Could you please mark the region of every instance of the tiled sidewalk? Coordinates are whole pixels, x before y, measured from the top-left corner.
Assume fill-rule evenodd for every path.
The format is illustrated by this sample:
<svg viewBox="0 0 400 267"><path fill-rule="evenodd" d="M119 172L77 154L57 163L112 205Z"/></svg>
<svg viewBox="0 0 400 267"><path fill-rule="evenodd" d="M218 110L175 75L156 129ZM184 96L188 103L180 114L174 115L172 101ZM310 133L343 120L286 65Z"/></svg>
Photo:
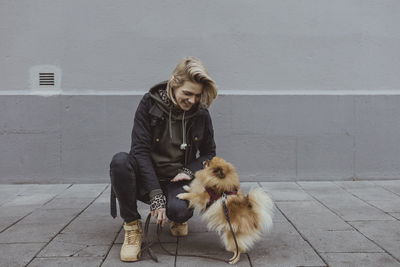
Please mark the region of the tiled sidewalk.
<svg viewBox="0 0 400 267"><path fill-rule="evenodd" d="M274 227L271 233L263 237L248 254L243 254L238 266L400 266L400 180L392 181L324 182L286 182L242 183L242 188L247 192L252 186L262 186L270 193L276 204ZM155 264L147 255L138 263L124 263L119 260L119 252L123 239L122 222L121 218L113 219L109 214L109 184L26 184L18 185L0 184L0 266L205 266L229 266L224 263L198 258L165 256L157 244L154 248L160 262ZM189 222L189 236L182 238L174 238L165 230L161 239L170 251L213 255L228 258L232 255L225 251L219 241L216 233L207 231L205 224L195 215ZM141 204L140 209L143 219L147 216L148 206ZM154 223L149 231L155 231Z"/></svg>

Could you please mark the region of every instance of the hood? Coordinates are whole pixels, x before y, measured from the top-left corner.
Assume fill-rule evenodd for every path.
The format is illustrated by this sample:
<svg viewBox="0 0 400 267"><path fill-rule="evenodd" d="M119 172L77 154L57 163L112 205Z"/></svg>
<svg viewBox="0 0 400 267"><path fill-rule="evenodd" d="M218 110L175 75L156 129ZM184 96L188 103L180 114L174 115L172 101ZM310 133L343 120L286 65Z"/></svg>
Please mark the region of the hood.
<svg viewBox="0 0 400 267"><path fill-rule="evenodd" d="M174 120L182 120L183 118L186 120L196 115L201 108L201 105L198 103L193 106L189 111L184 111L178 106L172 103L172 102L167 96L166 89L167 85L167 81L163 81L153 86L149 91L150 95L155 101L158 107L166 114Z"/></svg>

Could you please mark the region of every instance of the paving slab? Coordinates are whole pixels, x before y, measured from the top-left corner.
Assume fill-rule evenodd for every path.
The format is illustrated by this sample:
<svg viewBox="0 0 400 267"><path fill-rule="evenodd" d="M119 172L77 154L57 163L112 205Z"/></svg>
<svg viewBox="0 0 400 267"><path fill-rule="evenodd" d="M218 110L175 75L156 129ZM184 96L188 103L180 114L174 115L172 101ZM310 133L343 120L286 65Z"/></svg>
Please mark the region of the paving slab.
<svg viewBox="0 0 400 267"><path fill-rule="evenodd" d="M22 206L18 206L18 208L11 206L4 207L4 206L0 207L0 233L17 222L37 209L40 208L40 205L26 205Z"/></svg>
<svg viewBox="0 0 400 267"><path fill-rule="evenodd" d="M203 233L192 233L186 237L182 237L178 238L178 248L177 250L178 254L191 254L208 255L224 259L228 259L232 257L233 253L231 252L227 252L222 244L218 235L216 232L205 232ZM192 257L177 256L176 266L203 266L206 264L213 266L227 266L227 263L208 259ZM246 255L242 255L240 260L236 266L250 266L250 263Z"/></svg>
<svg viewBox="0 0 400 267"><path fill-rule="evenodd" d="M1 185L0 190L0 206L5 203L8 202L13 199L21 192L25 189L24 188L20 186L14 185Z"/></svg>
<svg viewBox="0 0 400 267"><path fill-rule="evenodd" d="M102 266L105 267L120 267L118 266L124 267L129 266L152 267L169 267L174 266L175 262L175 257L168 255L162 250L158 244L154 245L152 248L154 253L157 257L159 262L157 263L152 260L147 253L143 254L140 261L134 262L128 262L130 263L120 261L120 255L121 244L115 244L111 249L104 262ZM177 243L166 243L162 245L169 251L176 251Z"/></svg>
<svg viewBox="0 0 400 267"><path fill-rule="evenodd" d="M56 197L50 201L45 204L42 208L45 209L75 209L82 210L90 204L93 200L93 198L58 198Z"/></svg>
<svg viewBox="0 0 400 267"><path fill-rule="evenodd" d="M109 186L108 184L74 184L71 186L66 190L57 196L57 198L94 198L98 196L105 188Z"/></svg>
<svg viewBox="0 0 400 267"><path fill-rule="evenodd" d="M369 252L373 253L378 252L385 252L371 241L357 231L356 230L344 231L315 231L317 230L309 231L310 230L302 232L303 235L318 252L341 252L350 253Z"/></svg>
<svg viewBox="0 0 400 267"><path fill-rule="evenodd" d="M51 193L57 195L69 188L72 184L30 184L29 186L23 187L23 190L18 194L21 195L27 195L45 193Z"/></svg>
<svg viewBox="0 0 400 267"><path fill-rule="evenodd" d="M271 198L275 201L296 201L313 200L311 196L308 194L295 183L291 182L270 182L266 183L264 182L260 182L261 186L268 192L270 192L271 196Z"/></svg>
<svg viewBox="0 0 400 267"><path fill-rule="evenodd" d="M0 190L1 195L0 198L0 206L10 206L14 207L25 206L33 206L38 205L40 206L53 198L58 194L68 188L69 184L45 185L40 185L37 184L33 185L15 185L9 186L5 185L1 185L2 190Z"/></svg>
<svg viewBox="0 0 400 267"><path fill-rule="evenodd" d="M207 221L204 220L198 212L199 211L194 211L193 217L188 221L188 224L189 230L191 233L196 232L208 232L211 230L208 230L207 225Z"/></svg>
<svg viewBox="0 0 400 267"><path fill-rule="evenodd" d="M35 194L23 195L18 195L10 201L3 204L2 206L5 207L14 207L30 205L42 205L50 200L56 196L56 194L54 193L33 193Z"/></svg>
<svg viewBox="0 0 400 267"><path fill-rule="evenodd" d="M63 233L59 234L39 253L38 257L71 257L75 256L98 257L105 257L105 256L113 242L116 234L112 232L106 232L102 234L84 233Z"/></svg>
<svg viewBox="0 0 400 267"><path fill-rule="evenodd" d="M389 213L389 214L399 220L400 220L400 212L395 213L397 212L393 213Z"/></svg>
<svg viewBox="0 0 400 267"><path fill-rule="evenodd" d="M59 266L64 267L62 266L69 267L98 267L102 263L103 259L102 257L58 257L56 258L36 258L27 266L32 267L54 266L61 267Z"/></svg>
<svg viewBox="0 0 400 267"><path fill-rule="evenodd" d="M176 267L184 267L188 266L192 267L202 267L206 266L219 267L223 267L230 266L232 265L229 265L225 262L212 259L203 258L195 257L188 257L178 256L176 262ZM249 261L248 256L245 252L243 255L242 253L239 262L232 266L244 267L249 267L251 266ZM221 255L216 255L213 257L223 258L223 256ZM196 253L194 250L192 253ZM231 256L227 257L230 258Z"/></svg>
<svg viewBox="0 0 400 267"><path fill-rule="evenodd" d="M109 198L109 192L104 192L102 193L98 190L105 190L104 184L102 187L97 187L96 191L98 198L86 209L63 230L63 233L71 232L76 233L96 233L101 234L101 233L110 231L116 233L120 231L122 225L121 220L112 218L109 212L109 199L105 200L107 194ZM90 191L94 187L88 187ZM98 194L101 193L101 195Z"/></svg>
<svg viewBox="0 0 400 267"><path fill-rule="evenodd" d="M332 182L298 182L299 185L308 193L314 197L335 213L346 221L375 220L393 220L393 217L359 199Z"/></svg>
<svg viewBox="0 0 400 267"><path fill-rule="evenodd" d="M11 206L1 206L0 209L0 217L23 217L31 213L35 210L43 206L41 205L22 205L17 207Z"/></svg>
<svg viewBox="0 0 400 267"><path fill-rule="evenodd" d="M385 200L394 200L399 199L399 196L391 192L383 187L377 185L370 181L336 181L335 184L339 186L343 189L351 194L356 196L361 199L365 201L376 200L380 201Z"/></svg>
<svg viewBox="0 0 400 267"><path fill-rule="evenodd" d="M88 213L83 216L84 212L69 224L62 232L65 233L69 232L78 233L96 233L100 234L107 231L116 232L120 231L122 225L120 220L113 219L110 215L106 214L100 215L92 215Z"/></svg>
<svg viewBox="0 0 400 267"><path fill-rule="evenodd" d="M351 226L345 222L338 216L316 201L304 201L300 202L296 201L278 202L276 204L280 210L295 226L300 232L320 230L318 231L339 231L354 230Z"/></svg>
<svg viewBox="0 0 400 267"><path fill-rule="evenodd" d="M321 253L321 255L329 265L331 267L356 267L360 266L365 267L376 267L380 266L385 267L399 267L400 263L396 261L393 257L385 253Z"/></svg>
<svg viewBox="0 0 400 267"><path fill-rule="evenodd" d="M200 254L215 255L220 255L228 257L232 256L232 253L226 251L217 233L215 232L206 232L202 233L192 233L185 237L178 237L178 253L184 254L189 253L196 251Z"/></svg>
<svg viewBox="0 0 400 267"><path fill-rule="evenodd" d="M336 214L346 221L359 221L363 220L367 221L372 220L394 220L394 218L383 211L368 204L364 202L355 200L353 201L345 201L341 202L336 200L337 201L326 200L320 201Z"/></svg>
<svg viewBox="0 0 400 267"><path fill-rule="evenodd" d="M289 222L288 221L283 215L279 209L275 206L274 209L273 219L273 223L285 222Z"/></svg>
<svg viewBox="0 0 400 267"><path fill-rule="evenodd" d="M278 202L277 205L281 210L311 244L314 248L320 252L382 252L382 250L358 232L353 229L349 224L345 222L338 216L316 201L305 201L303 202Z"/></svg>
<svg viewBox="0 0 400 267"><path fill-rule="evenodd" d="M25 266L34 256L46 243L25 243L23 244L0 244L0 266Z"/></svg>
<svg viewBox="0 0 400 267"><path fill-rule="evenodd" d="M314 250L289 223L285 222L282 223L275 223L271 233L263 237L263 239L256 244L248 253L253 267L254 266L327 266Z"/></svg>
<svg viewBox="0 0 400 267"><path fill-rule="evenodd" d="M40 208L38 209L37 209L33 212L20 221L19 224L23 224L42 223L47 225L59 223L59 222L66 223L68 222L76 216L77 216L80 211L79 209L48 209Z"/></svg>
<svg viewBox="0 0 400 267"><path fill-rule="evenodd" d="M17 222L19 219L20 221L20 217L0 217L0 233Z"/></svg>
<svg viewBox="0 0 400 267"><path fill-rule="evenodd" d="M400 262L400 221L363 221L361 222L350 222L354 227L364 235L375 242L381 247L388 252Z"/></svg>
<svg viewBox="0 0 400 267"><path fill-rule="evenodd" d="M369 203L375 207L385 212L394 213L399 213L400 211L400 197L396 198L398 199L388 200L380 200L368 201L368 203Z"/></svg>
<svg viewBox="0 0 400 267"><path fill-rule="evenodd" d="M376 180L378 181L373 181L374 184L381 186L386 189L398 195L400 195L400 180L390 180L386 181Z"/></svg>
<svg viewBox="0 0 400 267"><path fill-rule="evenodd" d="M400 212L400 196L394 193L383 187L378 185L371 181L359 181L361 182L348 181L344 182L342 181L340 182L334 182L339 186L348 192L352 194L366 202L372 206L387 213L391 213Z"/></svg>
<svg viewBox="0 0 400 267"><path fill-rule="evenodd" d="M16 193L21 192L32 186L32 184L0 184L0 193L4 193L11 192Z"/></svg>
<svg viewBox="0 0 400 267"><path fill-rule="evenodd" d="M24 218L1 233L0 238L0 243L30 242L48 242L72 220L78 213L78 211L71 209L64 209L62 210L51 210L51 212L47 211L48 210L43 211L41 210L36 213L34 212Z"/></svg>

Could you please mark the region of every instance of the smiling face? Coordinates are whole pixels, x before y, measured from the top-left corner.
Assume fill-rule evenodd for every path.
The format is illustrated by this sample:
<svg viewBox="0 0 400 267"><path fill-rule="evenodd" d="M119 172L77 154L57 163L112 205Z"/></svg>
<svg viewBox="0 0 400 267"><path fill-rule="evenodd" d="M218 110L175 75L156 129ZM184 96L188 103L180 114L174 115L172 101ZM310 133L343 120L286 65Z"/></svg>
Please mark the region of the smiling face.
<svg viewBox="0 0 400 267"><path fill-rule="evenodd" d="M204 87L200 84L189 81L185 81L182 86L173 89L174 91L175 98L178 105L181 109L185 111L189 111L194 105L200 101L202 92Z"/></svg>

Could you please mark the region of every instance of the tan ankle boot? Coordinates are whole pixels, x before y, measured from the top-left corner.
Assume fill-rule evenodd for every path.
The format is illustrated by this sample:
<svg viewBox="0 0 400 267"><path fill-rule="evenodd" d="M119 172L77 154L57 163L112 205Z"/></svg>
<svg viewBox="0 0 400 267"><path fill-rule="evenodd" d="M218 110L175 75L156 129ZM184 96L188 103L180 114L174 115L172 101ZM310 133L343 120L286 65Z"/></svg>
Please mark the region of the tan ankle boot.
<svg viewBox="0 0 400 267"><path fill-rule="evenodd" d="M185 236L188 234L188 224L187 222L181 223L176 222L172 221L169 221L170 229L172 235L180 237Z"/></svg>
<svg viewBox="0 0 400 267"><path fill-rule="evenodd" d="M127 262L135 261L139 260L139 255L141 250L142 236L142 225L140 220L139 219L128 223L124 223L125 236L123 245L122 245L120 253L120 257L121 261L129 261Z"/></svg>

